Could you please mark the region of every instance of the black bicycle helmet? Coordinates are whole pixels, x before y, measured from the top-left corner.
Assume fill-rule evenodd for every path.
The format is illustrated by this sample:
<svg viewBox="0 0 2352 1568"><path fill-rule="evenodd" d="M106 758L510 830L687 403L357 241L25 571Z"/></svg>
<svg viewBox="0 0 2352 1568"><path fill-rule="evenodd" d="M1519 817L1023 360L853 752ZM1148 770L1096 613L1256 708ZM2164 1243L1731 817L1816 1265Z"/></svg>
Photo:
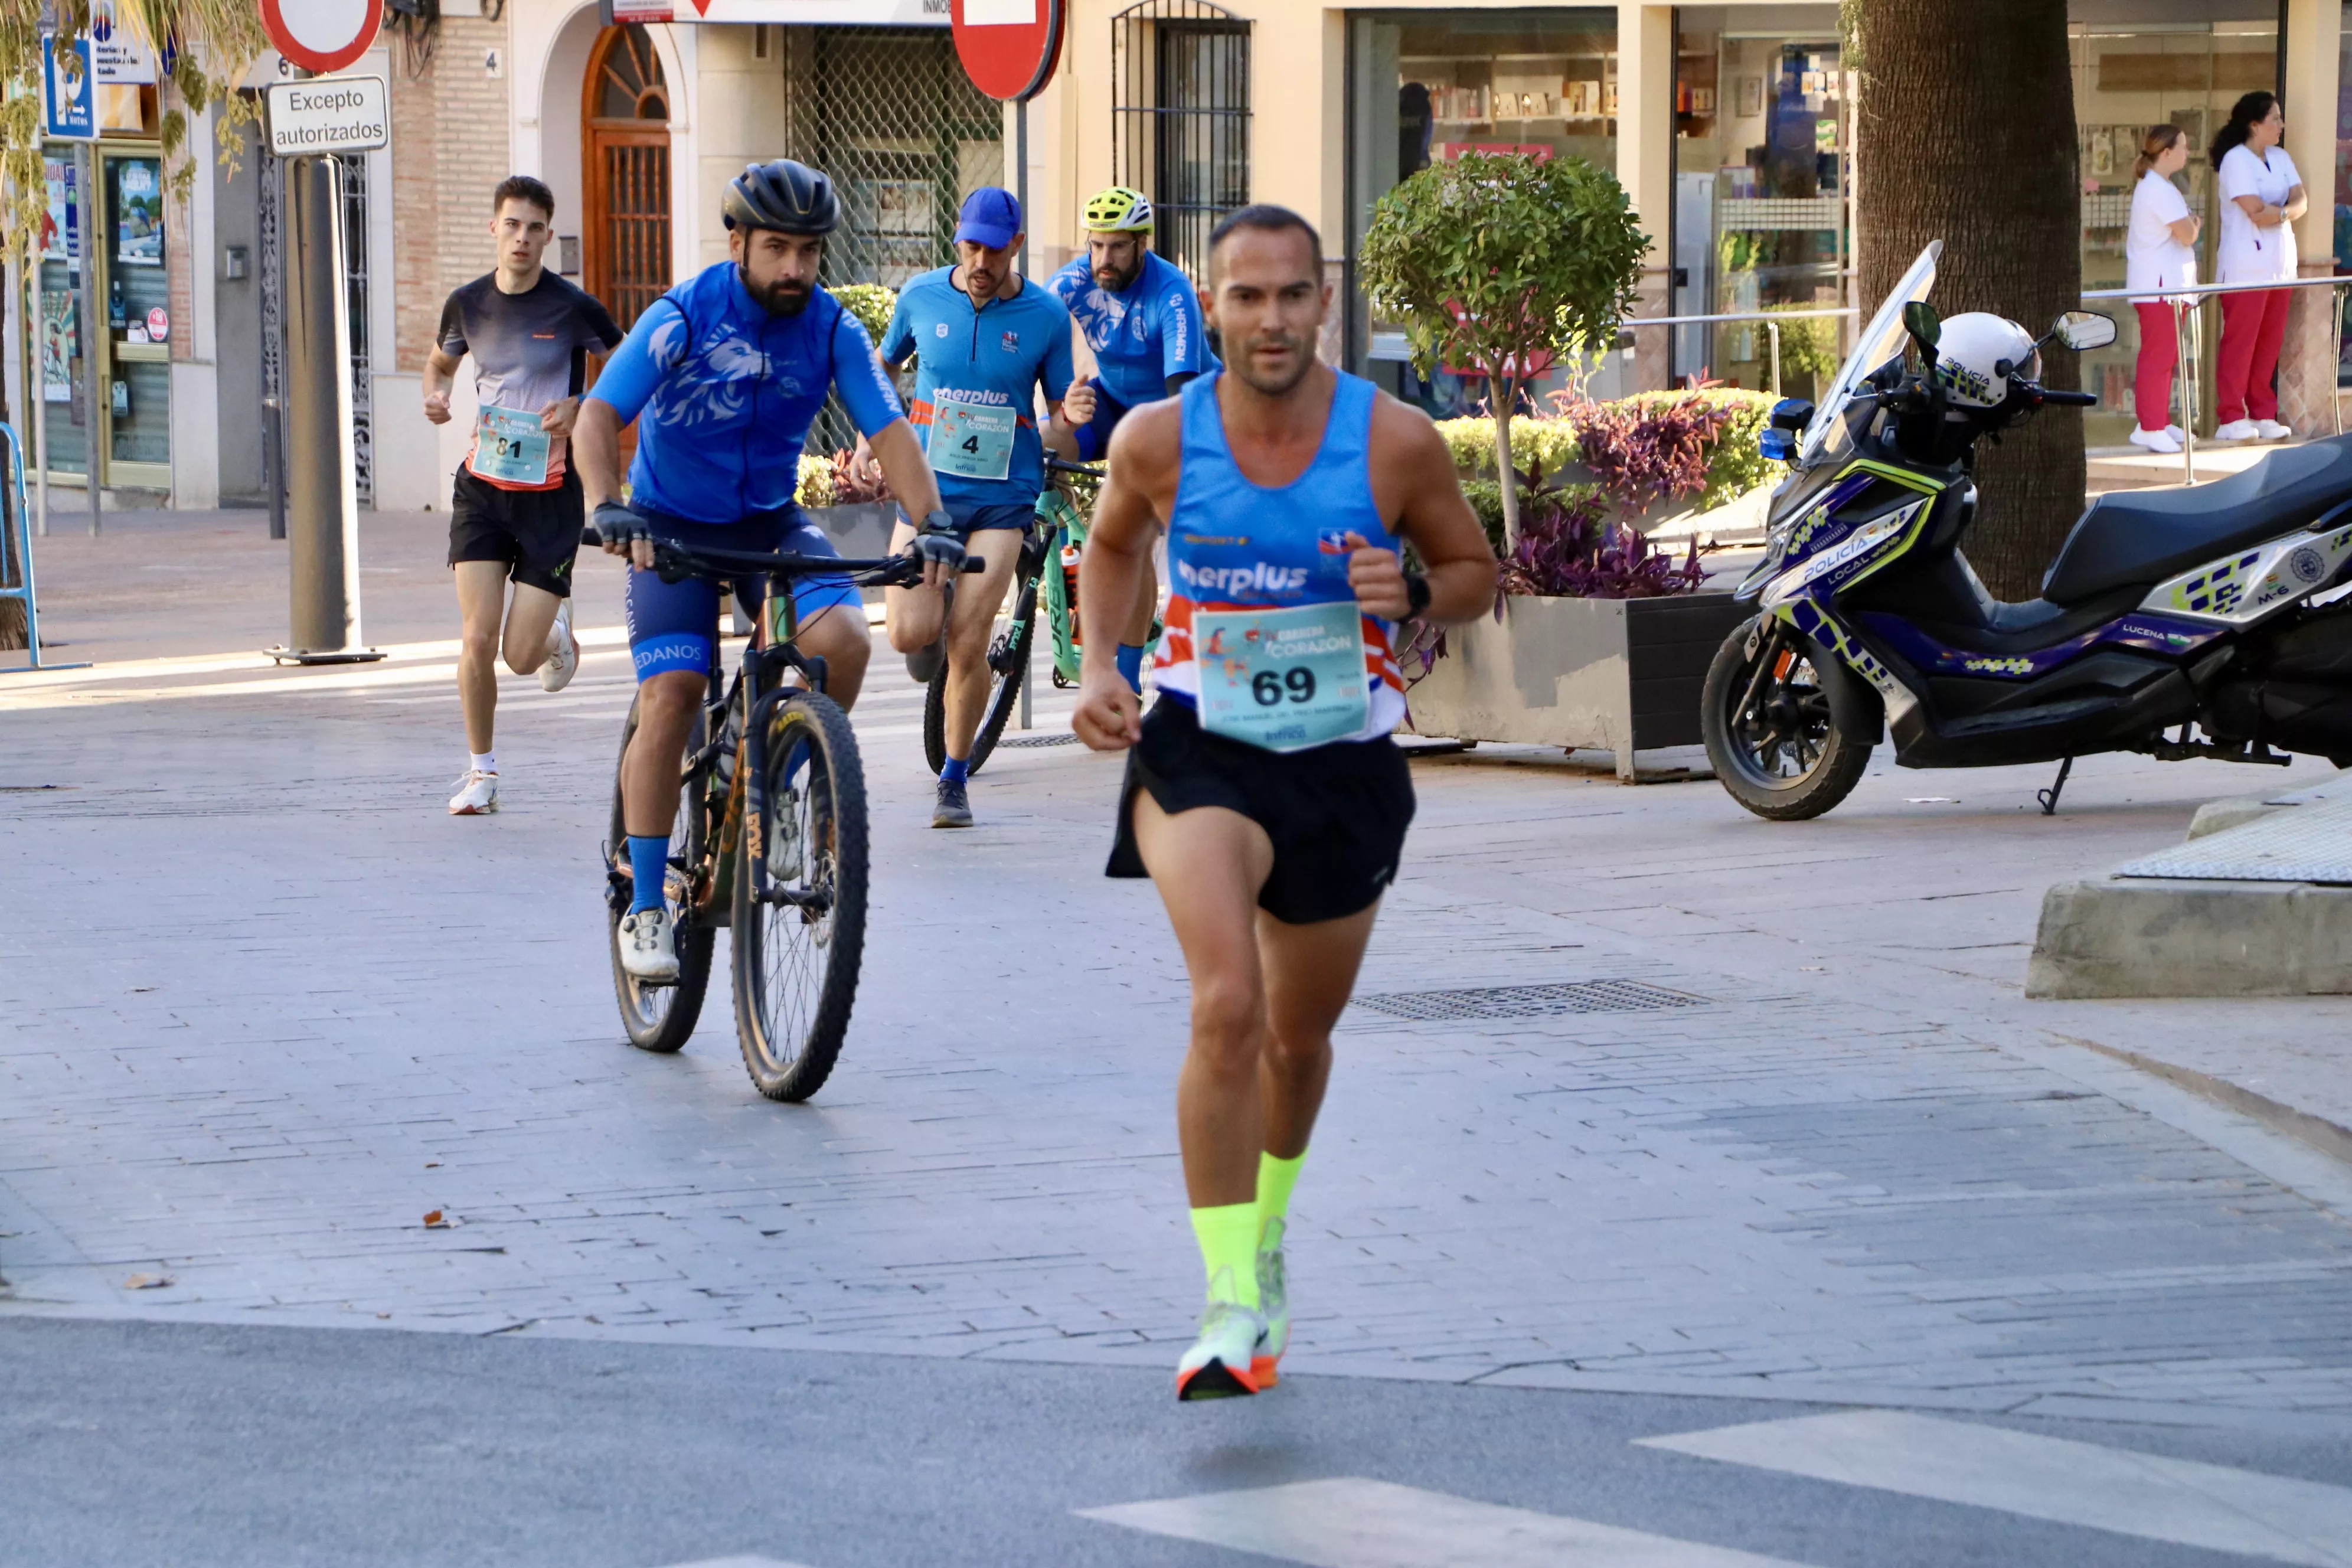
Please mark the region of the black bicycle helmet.
<svg viewBox="0 0 2352 1568"><path fill-rule="evenodd" d="M832 183L826 174L787 158L762 164L750 164L727 188L722 202L723 221L729 229L769 229L789 234L823 236L831 233L839 222L839 203Z"/></svg>

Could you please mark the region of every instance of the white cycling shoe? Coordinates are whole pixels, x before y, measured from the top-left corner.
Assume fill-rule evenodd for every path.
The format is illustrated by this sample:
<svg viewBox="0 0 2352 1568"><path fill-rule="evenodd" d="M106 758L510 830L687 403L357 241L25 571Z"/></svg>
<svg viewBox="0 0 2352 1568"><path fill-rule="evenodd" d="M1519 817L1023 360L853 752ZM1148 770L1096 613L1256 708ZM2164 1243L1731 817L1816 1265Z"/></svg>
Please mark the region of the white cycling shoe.
<svg viewBox="0 0 2352 1568"><path fill-rule="evenodd" d="M460 816L494 814L499 810L498 793L499 774L474 769L468 771L458 782L460 787L448 802L448 814Z"/></svg>
<svg viewBox="0 0 2352 1568"><path fill-rule="evenodd" d="M550 693L558 692L570 683L580 665L580 648L571 625L572 601L567 596L561 603L550 633L551 655L537 672L541 689Z"/></svg>
<svg viewBox="0 0 2352 1568"><path fill-rule="evenodd" d="M625 914L619 927L619 943L623 969L631 978L646 983L676 982L679 973L672 922L667 909L654 909Z"/></svg>
<svg viewBox="0 0 2352 1568"><path fill-rule="evenodd" d="M1201 1321L1199 1339L1180 1361L1175 1387L1180 1401L1254 1395L1261 1386L1253 1369L1255 1350L1266 1327L1262 1314L1230 1299L1234 1288L1229 1270L1223 1270L1212 1283L1210 1298Z"/></svg>

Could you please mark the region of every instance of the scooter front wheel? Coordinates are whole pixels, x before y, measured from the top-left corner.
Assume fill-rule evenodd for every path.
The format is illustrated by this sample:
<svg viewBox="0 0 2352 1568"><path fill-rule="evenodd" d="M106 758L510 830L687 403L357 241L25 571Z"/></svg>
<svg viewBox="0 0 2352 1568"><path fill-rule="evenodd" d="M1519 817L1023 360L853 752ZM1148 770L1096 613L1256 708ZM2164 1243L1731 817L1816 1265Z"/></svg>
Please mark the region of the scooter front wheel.
<svg viewBox="0 0 2352 1568"><path fill-rule="evenodd" d="M1752 619L1731 632L1710 664L1702 693L1702 725L1705 745L1717 776L1735 800L1754 814L1773 820L1799 820L1821 816L1842 802L1862 778L1874 745L1839 730L1814 666L1811 647L1776 622L1766 622L1759 636Z"/></svg>

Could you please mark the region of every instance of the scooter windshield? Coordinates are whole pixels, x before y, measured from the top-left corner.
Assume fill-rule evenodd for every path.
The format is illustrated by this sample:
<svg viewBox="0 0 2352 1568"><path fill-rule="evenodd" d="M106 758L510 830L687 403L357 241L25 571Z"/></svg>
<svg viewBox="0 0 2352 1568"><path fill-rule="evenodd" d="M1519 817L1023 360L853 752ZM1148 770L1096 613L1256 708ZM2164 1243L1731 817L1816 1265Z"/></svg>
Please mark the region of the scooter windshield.
<svg viewBox="0 0 2352 1568"><path fill-rule="evenodd" d="M1853 350L1818 405L1805 433L1799 458L1800 466L1809 465L1828 451L1833 440L1843 440L1847 427L1843 416L1854 394L1868 376L1904 352L1907 335L1902 314L1906 304L1927 299L1936 279L1942 242L1935 239L1926 247L1856 339Z"/></svg>

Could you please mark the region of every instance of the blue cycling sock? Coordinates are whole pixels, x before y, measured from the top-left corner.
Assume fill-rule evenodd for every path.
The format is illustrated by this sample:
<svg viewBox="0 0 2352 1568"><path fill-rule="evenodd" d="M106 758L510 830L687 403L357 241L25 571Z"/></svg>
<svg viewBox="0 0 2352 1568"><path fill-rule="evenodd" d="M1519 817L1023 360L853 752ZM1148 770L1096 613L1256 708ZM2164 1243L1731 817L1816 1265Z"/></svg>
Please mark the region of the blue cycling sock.
<svg viewBox="0 0 2352 1568"><path fill-rule="evenodd" d="M942 782L965 783L969 775L968 759L948 757L941 769L940 776Z"/></svg>
<svg viewBox="0 0 2352 1568"><path fill-rule="evenodd" d="M1116 660L1118 670L1136 693L1141 694L1141 664L1145 649L1141 646L1120 643L1116 648Z"/></svg>
<svg viewBox="0 0 2352 1568"><path fill-rule="evenodd" d="M668 844L667 836L644 836L629 835L627 844L634 881L634 896L629 913L635 913L662 907Z"/></svg>

